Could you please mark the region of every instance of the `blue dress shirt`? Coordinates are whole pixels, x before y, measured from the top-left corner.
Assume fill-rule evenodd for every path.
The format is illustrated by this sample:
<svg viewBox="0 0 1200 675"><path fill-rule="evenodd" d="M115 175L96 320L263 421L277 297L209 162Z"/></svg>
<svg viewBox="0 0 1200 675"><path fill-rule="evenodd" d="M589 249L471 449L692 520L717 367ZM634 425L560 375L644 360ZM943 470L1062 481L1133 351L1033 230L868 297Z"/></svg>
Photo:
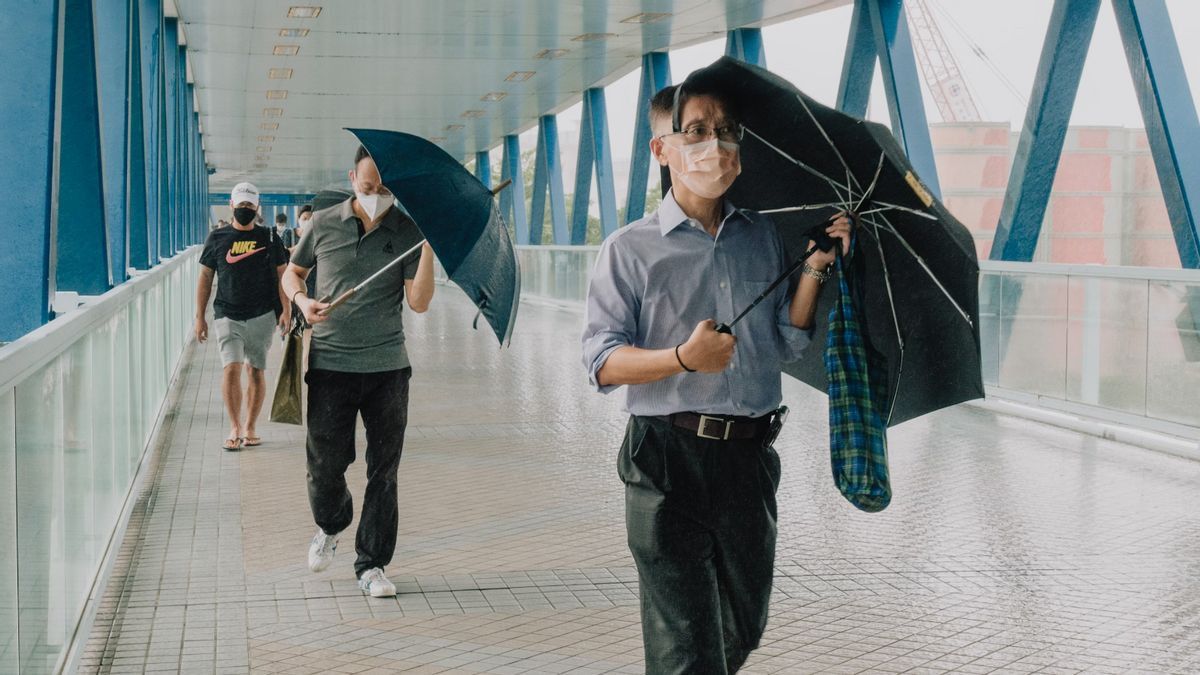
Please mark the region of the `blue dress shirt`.
<svg viewBox="0 0 1200 675"><path fill-rule="evenodd" d="M726 201L716 238L709 235L696 221L687 218L669 191L656 212L613 233L602 244L589 286L582 343L582 358L593 387L605 394L617 388L598 384L597 374L611 353L624 345L652 349L671 348L687 340L698 323L707 319L728 323L786 269L785 251L777 230L765 215L735 208ZM777 408L781 400L781 363L798 359L812 332L796 328L789 321L787 284L783 284L733 328L737 341L731 364L721 373L681 373L656 382L627 386L626 411L635 415L663 415L684 411L728 415L760 416Z"/></svg>

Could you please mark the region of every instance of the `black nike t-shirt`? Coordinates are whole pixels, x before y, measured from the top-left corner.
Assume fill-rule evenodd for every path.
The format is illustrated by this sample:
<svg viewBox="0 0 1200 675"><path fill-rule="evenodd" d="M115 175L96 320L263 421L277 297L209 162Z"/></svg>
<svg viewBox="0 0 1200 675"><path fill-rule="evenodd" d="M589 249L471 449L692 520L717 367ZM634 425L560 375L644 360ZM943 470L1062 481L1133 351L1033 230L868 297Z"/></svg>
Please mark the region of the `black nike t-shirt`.
<svg viewBox="0 0 1200 675"><path fill-rule="evenodd" d="M257 226L249 230L240 230L235 227L220 228L209 233L199 263L216 272L218 281L214 307L215 317L243 321L257 317L269 311L281 312L281 305L279 297L277 267L288 263L288 251L270 229Z"/></svg>

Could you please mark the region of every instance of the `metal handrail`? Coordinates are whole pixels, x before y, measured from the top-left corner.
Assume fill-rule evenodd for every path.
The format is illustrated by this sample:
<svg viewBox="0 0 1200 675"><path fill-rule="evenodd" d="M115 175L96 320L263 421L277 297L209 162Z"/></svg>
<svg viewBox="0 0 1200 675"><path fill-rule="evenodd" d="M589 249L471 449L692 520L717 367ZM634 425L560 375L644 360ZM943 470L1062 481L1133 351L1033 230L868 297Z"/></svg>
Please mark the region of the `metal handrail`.
<svg viewBox="0 0 1200 675"><path fill-rule="evenodd" d="M141 293L155 286L165 277L200 253L201 247L197 245L185 249L151 269L136 276L88 302L79 308L34 330L15 341L0 348L0 393L9 390L68 349L73 344L97 326L107 321Z"/></svg>

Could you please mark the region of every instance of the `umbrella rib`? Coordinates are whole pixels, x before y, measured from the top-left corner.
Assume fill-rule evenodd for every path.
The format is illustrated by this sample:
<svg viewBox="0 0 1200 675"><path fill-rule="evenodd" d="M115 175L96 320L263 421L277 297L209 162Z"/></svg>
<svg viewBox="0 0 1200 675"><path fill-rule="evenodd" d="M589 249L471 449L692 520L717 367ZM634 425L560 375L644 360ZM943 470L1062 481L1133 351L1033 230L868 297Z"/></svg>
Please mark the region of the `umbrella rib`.
<svg viewBox="0 0 1200 675"><path fill-rule="evenodd" d="M877 200L873 200L873 204L878 204L886 209L899 210L913 214L929 220L937 221L938 217L920 210ZM881 211L885 209L877 209Z"/></svg>
<svg viewBox="0 0 1200 675"><path fill-rule="evenodd" d="M793 157L781 149L771 143L748 127L744 127L747 132L758 140L781 156L790 161L811 174L825 181L838 192L838 197L844 204L848 204L849 200L853 195L853 191L848 185L844 185L829 177L801 161ZM843 197L839 188L846 191L849 197Z"/></svg>
<svg viewBox="0 0 1200 675"><path fill-rule="evenodd" d="M837 208L845 206L842 202L830 202L828 203L796 206L762 210L759 210L758 213L767 214L789 212L809 210L816 210L826 208Z"/></svg>
<svg viewBox="0 0 1200 675"><path fill-rule="evenodd" d="M817 119L805 101L803 96L797 95L796 97L807 114L822 136L829 145L835 155L844 168L848 176L853 182L861 191L862 187L854 176L848 164L822 125Z"/></svg>
<svg viewBox="0 0 1200 675"><path fill-rule="evenodd" d="M885 229L898 239L904 247L914 258L920 266L968 324L974 327L974 323L972 319L961 307L928 266L921 256L918 254L883 214L877 214L883 220L886 225ZM878 227L878 223L875 223L872 219L872 223Z"/></svg>
<svg viewBox="0 0 1200 675"><path fill-rule="evenodd" d="M859 201L854 207L854 211L858 213L864 203L873 193L880 175L885 159L885 154L881 152L878 164L871 182Z"/></svg>
<svg viewBox="0 0 1200 675"><path fill-rule="evenodd" d="M890 281L890 272L888 268L886 258L878 232L878 224L868 218L868 222L876 229L872 237L875 241L879 252L885 286L889 301L889 309L891 313L898 342L902 355L905 347L905 341L900 329L898 317L896 313L894 295Z"/></svg>

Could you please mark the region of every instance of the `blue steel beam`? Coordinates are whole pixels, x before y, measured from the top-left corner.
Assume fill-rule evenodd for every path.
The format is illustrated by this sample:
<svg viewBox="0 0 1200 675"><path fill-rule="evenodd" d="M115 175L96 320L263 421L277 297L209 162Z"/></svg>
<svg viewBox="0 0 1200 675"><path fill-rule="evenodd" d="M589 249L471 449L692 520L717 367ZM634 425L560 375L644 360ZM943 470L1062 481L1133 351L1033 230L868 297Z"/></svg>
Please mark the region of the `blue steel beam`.
<svg viewBox="0 0 1200 675"><path fill-rule="evenodd" d="M187 230L191 220L188 216L187 204L189 191L186 151L188 128L188 114L190 110L190 101L186 96L186 46L176 46L174 53L176 59L175 80L175 100L173 125L175 129L175 142L173 146L176 160L175 177L177 188L174 202L176 224L175 229L176 236L175 245L176 251L182 251L189 243Z"/></svg>
<svg viewBox="0 0 1200 675"><path fill-rule="evenodd" d="M872 80L877 56L871 20L871 12L867 4L870 0L855 0L846 47L836 104L837 109L848 114L861 118L866 116Z"/></svg>
<svg viewBox="0 0 1200 675"><path fill-rule="evenodd" d="M1169 15L1163 0L1113 0L1115 14L1142 114L1150 147L1183 268L1200 269L1200 124Z"/></svg>
<svg viewBox="0 0 1200 675"><path fill-rule="evenodd" d="M1056 0L1051 15L1030 98L1030 102L1017 147L1004 200L989 256L991 260L1031 261L1034 253L1049 199L1086 56L1099 12L1100 0Z"/></svg>
<svg viewBox="0 0 1200 675"><path fill-rule="evenodd" d="M128 71L129 91L129 124L127 128L127 157L128 177L126 185L127 199L127 257L129 267L138 270L146 270L154 264L153 249L151 245L152 221L148 192L149 182L149 169L146 151L147 143L146 117L148 106L143 79L142 55L145 50L142 40L141 0L130 0L130 43Z"/></svg>
<svg viewBox="0 0 1200 675"><path fill-rule="evenodd" d="M129 34L130 10L128 2L99 2L95 8L97 73L100 109L105 214L110 272L113 284L119 284L127 279L127 253L128 231L127 211L128 153L128 104Z"/></svg>
<svg viewBox="0 0 1200 675"><path fill-rule="evenodd" d="M530 244L542 244L545 215L546 194L549 190L550 211L553 244L564 245L570 243L565 208L565 201L559 152L559 141L555 115L544 115L539 118L538 139L536 154L530 225Z"/></svg>
<svg viewBox="0 0 1200 675"><path fill-rule="evenodd" d="M88 295L99 295L111 288L105 218L103 172L100 141L100 127L92 0L64 0L63 11L62 90L70 94L59 98L58 195L56 226L56 288Z"/></svg>
<svg viewBox="0 0 1200 675"><path fill-rule="evenodd" d="M577 245L586 244L587 229L593 167L596 173L602 240L617 229L618 224L610 142L607 121L604 88L588 88L583 95L583 106L579 144L576 167L576 176L571 225L570 243Z"/></svg>
<svg viewBox="0 0 1200 675"><path fill-rule="evenodd" d="M877 55L880 63L884 86L890 108L893 132L903 145L908 158L923 183L936 195L941 196L928 125L921 93L921 84L903 7L904 0L868 0Z"/></svg>
<svg viewBox="0 0 1200 675"><path fill-rule="evenodd" d="M529 243L529 225L525 209L524 176L521 164L521 156L519 138L516 134L509 134L503 138L502 180L511 179L512 185L500 193L500 208L501 212L513 229L515 242L520 245Z"/></svg>
<svg viewBox="0 0 1200 675"><path fill-rule="evenodd" d="M743 27L728 31L725 54L734 58L763 68L767 68L764 48L760 28L747 28Z"/></svg>
<svg viewBox="0 0 1200 675"><path fill-rule="evenodd" d="M0 56L0 95L5 100L0 110L0 182L5 194L4 215L0 217L0 238L9 244L6 254L0 257L0 317L0 342L12 341L46 323L50 317L53 269L53 184L55 133L56 72L59 19L56 2L8 2L0 4Z"/></svg>
<svg viewBox="0 0 1200 675"><path fill-rule="evenodd" d="M261 193L260 198L260 206L263 207L264 219L268 211L268 207L298 205L303 205L311 202L315 197L315 193L297 193L293 194L273 193ZM207 193L207 206L229 206L230 193L220 192L218 193Z"/></svg>
<svg viewBox="0 0 1200 675"><path fill-rule="evenodd" d="M649 118L649 102L655 93L670 84L669 54L665 52L651 52L643 55L639 91L636 102L636 110L624 222L628 223L644 217L645 211L645 204L651 159L649 144L652 137L652 131Z"/></svg>
<svg viewBox="0 0 1200 675"><path fill-rule="evenodd" d="M491 188L491 174L490 155L489 151L485 150L475 152L475 175L482 184L486 187Z"/></svg>

